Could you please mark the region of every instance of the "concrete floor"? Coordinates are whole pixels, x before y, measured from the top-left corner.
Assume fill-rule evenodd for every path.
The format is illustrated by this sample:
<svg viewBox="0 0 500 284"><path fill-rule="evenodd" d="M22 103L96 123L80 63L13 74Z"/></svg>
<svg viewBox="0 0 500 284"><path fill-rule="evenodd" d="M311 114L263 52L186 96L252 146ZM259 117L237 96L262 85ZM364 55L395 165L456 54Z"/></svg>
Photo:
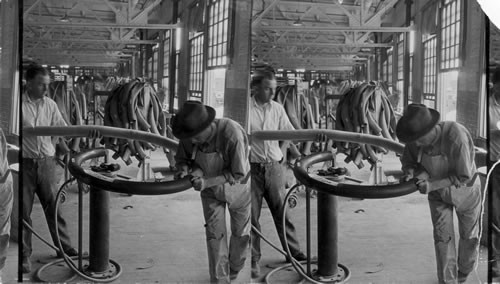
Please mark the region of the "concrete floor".
<svg viewBox="0 0 500 284"><path fill-rule="evenodd" d="M110 257L122 266L123 273L115 283L207 283L209 279L203 215L198 191L189 190L176 194L160 196L127 196L111 193ZM417 192L403 197L381 200L358 200L339 198L339 230L338 251L339 262L348 267L351 272L349 283L437 283L431 221L426 197ZM75 246L77 241L77 195L74 185L68 192L66 201L63 205L63 211L69 224ZM298 205L289 211L295 223L302 246L305 251L305 193L300 191ZM34 272L45 263L55 260L55 252L35 238L33 242L34 252L32 258ZM262 244L263 255L261 262L263 276L274 268L284 265L284 258L266 244ZM486 282L486 249L481 247L477 271L471 274L467 283ZM279 243L269 211L264 207L261 218L262 231L275 245ZM41 206L38 202L34 207L32 217L35 229L45 237L49 237ZM58 265L43 273L43 277L49 282L62 282L68 275L67 267ZM271 281L275 283L299 282L297 275L291 268L272 275ZM312 256L317 255L316 228L316 200L312 199ZM250 283L250 265L248 259L246 265L235 282ZM85 219L84 248L88 252L88 193L85 198ZM386 157L383 164L387 171L399 169L399 163L395 157ZM368 180L369 172L368 167L360 171L349 166L354 177ZM166 164L163 153L155 152L152 161L153 165ZM131 167L122 171L129 175L137 175L138 167ZM24 275L24 281L37 281L32 273ZM12 256L18 254L13 245L10 251ZM12 266L15 258L10 256L8 265ZM262 282L263 277L252 281Z"/></svg>

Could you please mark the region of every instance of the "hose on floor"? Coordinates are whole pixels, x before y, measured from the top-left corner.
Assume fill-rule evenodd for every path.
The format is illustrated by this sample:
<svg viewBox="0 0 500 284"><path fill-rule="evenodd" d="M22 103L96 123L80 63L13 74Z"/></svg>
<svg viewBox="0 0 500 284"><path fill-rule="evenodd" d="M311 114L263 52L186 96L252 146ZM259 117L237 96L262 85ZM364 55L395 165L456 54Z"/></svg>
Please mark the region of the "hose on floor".
<svg viewBox="0 0 500 284"><path fill-rule="evenodd" d="M493 172L494 169L500 164L500 160L494 163L494 164L488 172L486 178L484 189L482 195L481 207L481 211L479 219L479 227L480 227L479 231L478 242L480 242L482 237L483 224L484 206L485 201L487 192L488 190L490 177ZM479 284L480 282L481 284L481 279L480 279L478 271L477 271L479 263L479 253L480 243L477 248L478 251L476 261L474 267L475 274Z"/></svg>
<svg viewBox="0 0 500 284"><path fill-rule="evenodd" d="M286 236L286 214L288 201L293 193L294 191L298 189L299 183L290 188L284 200L282 208L282 214L284 239L286 251L284 251L274 244L261 233L257 228L252 225L252 229L256 234L273 248L277 251L282 254L286 257L291 260L291 263L276 268L271 271L266 275L265 279L265 283L270 284L271 276L277 272L287 268L291 266L295 269L297 273L303 277L303 279L315 284L332 283L330 282L324 282L316 280L308 276L306 272L302 266L302 264L307 263L307 261L297 261L292 255L288 245L288 240ZM343 268L346 274L346 276L343 282L347 281L351 276L348 268L340 264L338 265ZM317 261L311 261L311 263L317 263Z"/></svg>
<svg viewBox="0 0 500 284"><path fill-rule="evenodd" d="M43 271L49 267L55 265L64 261L67 265L74 273L71 277L62 282L68 282L72 280L77 276L79 276L89 281L97 283L108 283L116 280L121 275L122 271L121 266L116 262L110 259L110 261L116 268L117 273L112 277L105 279L91 277L85 274L79 270L73 262L72 259L78 259L78 256L70 257L64 253L63 247L60 239L58 223L58 217L59 201L61 197L63 190L67 184L72 182L76 179L73 177L63 183L57 193L55 203L55 221L56 241L57 247L53 245L48 241L37 233L28 223L27 221L23 219L23 225L39 239L44 243L54 250L58 253L62 252L63 259L59 259L48 263L39 268L36 273L36 277L38 280L46 282L41 276ZM88 257L84 257L84 259L88 259Z"/></svg>

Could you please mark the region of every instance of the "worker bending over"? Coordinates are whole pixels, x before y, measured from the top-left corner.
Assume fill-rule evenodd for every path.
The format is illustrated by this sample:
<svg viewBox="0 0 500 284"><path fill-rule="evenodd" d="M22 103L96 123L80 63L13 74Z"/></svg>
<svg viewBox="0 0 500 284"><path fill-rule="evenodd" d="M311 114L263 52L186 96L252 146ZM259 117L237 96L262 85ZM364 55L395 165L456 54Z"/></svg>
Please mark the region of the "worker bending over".
<svg viewBox="0 0 500 284"><path fill-rule="evenodd" d="M173 117L172 126L173 135L180 140L175 158L178 171L175 177L180 178L190 175L194 189L200 191L204 214L209 263L209 267L211 282L226 283L237 278L238 273L243 267L245 262L250 240L250 215L251 207L249 173L250 169L248 160L249 150L248 139L243 128L235 121L225 118L215 119L215 109L195 101L187 101L177 115ZM228 251L225 211L227 205L231 220L231 236Z"/></svg>
<svg viewBox="0 0 500 284"><path fill-rule="evenodd" d="M416 177L419 191L423 194L427 194L434 231L434 240L439 283L461 283L466 281L468 275L474 268L479 246L479 220L481 208L481 185L479 179L472 181L477 169L474 160L474 145L471 136L465 127L458 123L450 121L439 122L440 113L421 104L410 104L405 110L396 127L396 133L400 141L406 144L401 159L406 181ZM458 248L458 259L456 253L453 214L454 208L457 214L460 238Z"/></svg>

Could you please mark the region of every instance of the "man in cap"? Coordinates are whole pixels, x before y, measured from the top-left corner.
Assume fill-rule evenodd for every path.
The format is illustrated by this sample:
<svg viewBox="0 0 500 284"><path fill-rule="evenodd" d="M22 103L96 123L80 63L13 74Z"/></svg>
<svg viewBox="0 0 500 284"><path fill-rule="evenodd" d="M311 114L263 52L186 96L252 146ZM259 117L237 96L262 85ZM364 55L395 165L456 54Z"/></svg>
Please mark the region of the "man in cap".
<svg viewBox="0 0 500 284"><path fill-rule="evenodd" d="M2 129L0 127L0 283L2 283L2 271L5 265L8 251L10 234L10 219L13 203L12 178L10 174L7 157L7 143Z"/></svg>
<svg viewBox="0 0 500 284"><path fill-rule="evenodd" d="M466 128L458 123L450 121L439 122L440 114L436 110L428 108L421 104L410 104L405 110L396 127L396 133L400 141L406 144L401 158L402 168L406 175L406 180L416 178L419 191L423 194L427 194L434 231L434 239L439 283L464 283L469 273L473 270L478 253L479 241L479 220L481 208L481 185L479 179L473 180L476 170L474 159L474 146L472 138ZM458 264L456 253L453 214L454 208L457 212L460 238L458 248Z"/></svg>
<svg viewBox="0 0 500 284"><path fill-rule="evenodd" d="M252 225L260 231L259 221L263 198L265 199L272 214L276 229L282 245L285 248L282 224L282 214L281 209L284 203L285 191L285 160L288 143L283 140L280 145L277 141L265 141L252 138L250 160L252 176ZM256 73L252 79L252 96L250 102L250 127L252 132L262 130L295 130L290 122L283 106L272 100L275 94L276 84L275 75L271 70L267 70ZM305 254L301 252L294 225L287 215L285 222L288 244L292 255L297 261L307 260ZM259 262L261 257L260 237L252 231L252 277L257 278L260 274L260 266Z"/></svg>
<svg viewBox="0 0 500 284"><path fill-rule="evenodd" d="M249 150L248 139L244 130L238 123L230 119L225 118L215 119L215 109L195 101L187 101L177 115L173 117L172 126L173 135L180 140L176 155L177 178L190 176L194 189L200 191L205 219L206 238L208 250L209 266L211 282L226 283L237 278L238 272L243 268L250 240L250 221L251 205L249 176L250 169L248 160ZM225 215L225 209L227 205L231 219L231 237L228 251Z"/></svg>
<svg viewBox="0 0 500 284"><path fill-rule="evenodd" d="M497 165L492 171L490 175L490 204L492 205L491 209L491 234L492 238L490 259L491 261L491 274L493 278L500 278L500 165ZM490 167L500 160L500 65L495 70L492 79L493 85L489 99L489 128L490 132L489 143L489 155Z"/></svg>

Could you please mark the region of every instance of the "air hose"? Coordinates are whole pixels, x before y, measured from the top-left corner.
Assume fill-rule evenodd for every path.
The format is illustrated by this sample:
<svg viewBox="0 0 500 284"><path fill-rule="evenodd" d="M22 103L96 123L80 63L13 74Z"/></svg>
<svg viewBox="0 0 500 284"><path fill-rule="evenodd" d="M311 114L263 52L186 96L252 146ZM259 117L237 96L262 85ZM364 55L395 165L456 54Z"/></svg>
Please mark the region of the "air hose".
<svg viewBox="0 0 500 284"><path fill-rule="evenodd" d="M273 248L277 251L282 254L286 257L291 260L291 263L276 268L271 271L266 275L265 280L266 283L271 283L270 280L271 276L275 273L291 266L306 280L312 283L317 284L332 283L330 282L324 282L316 280L308 276L301 264L307 263L307 261L297 261L292 255L288 245L288 240L286 234L286 214L288 201L293 193L298 188L299 184L295 184L292 188L289 189L287 194L284 200L282 208L282 215L283 225L284 239L286 251L284 251L274 244L268 239L256 228L252 224L252 229L256 234ZM350 277L350 273L347 267L344 266L339 263L338 265L345 271L346 275L344 281L347 281ZM311 261L311 263L317 263L317 261Z"/></svg>

